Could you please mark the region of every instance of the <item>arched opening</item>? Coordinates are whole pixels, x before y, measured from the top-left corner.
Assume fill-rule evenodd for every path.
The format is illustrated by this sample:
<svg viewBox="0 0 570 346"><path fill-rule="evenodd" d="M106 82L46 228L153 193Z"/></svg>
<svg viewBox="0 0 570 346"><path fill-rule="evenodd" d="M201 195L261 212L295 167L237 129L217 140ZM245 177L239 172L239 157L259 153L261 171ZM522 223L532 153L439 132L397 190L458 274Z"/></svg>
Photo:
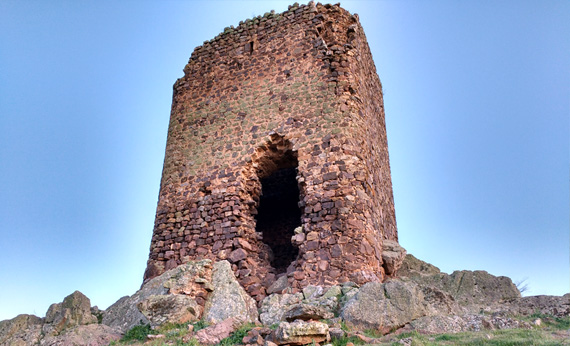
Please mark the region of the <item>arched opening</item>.
<svg viewBox="0 0 570 346"><path fill-rule="evenodd" d="M300 193L296 177L298 164L296 153L288 148L271 143L261 160L258 169L258 175L261 186L261 194L259 201L256 218L256 231L263 234L263 242L271 248L270 264L275 270L275 275L285 272L287 268L298 256L298 248L292 245L291 238L294 234L294 229L301 226L301 211L298 205Z"/></svg>

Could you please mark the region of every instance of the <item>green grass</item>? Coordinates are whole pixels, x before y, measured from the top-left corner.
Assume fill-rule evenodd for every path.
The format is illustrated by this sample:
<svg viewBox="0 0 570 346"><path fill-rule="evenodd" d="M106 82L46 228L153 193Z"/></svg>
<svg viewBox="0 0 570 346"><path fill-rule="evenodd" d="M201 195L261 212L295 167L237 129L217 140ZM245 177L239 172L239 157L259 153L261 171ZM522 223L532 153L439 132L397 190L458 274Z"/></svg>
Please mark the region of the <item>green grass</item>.
<svg viewBox="0 0 570 346"><path fill-rule="evenodd" d="M147 339L147 335L151 334L155 334L155 331L152 330L149 324L144 324L146 325L139 325L135 326L126 332L124 336L120 339L121 343L129 343L135 341L144 341Z"/></svg>
<svg viewBox="0 0 570 346"><path fill-rule="evenodd" d="M255 325L251 323L247 323L234 332L233 334L226 338L221 340L219 344L221 346L228 346L242 344L242 340L247 334L251 329L255 327Z"/></svg>
<svg viewBox="0 0 570 346"><path fill-rule="evenodd" d="M346 346L348 342L352 342L355 345L361 345L365 343L360 339L357 337L352 336L352 337L332 338L332 345L335 346Z"/></svg>
<svg viewBox="0 0 570 346"><path fill-rule="evenodd" d="M565 341L554 337L548 331L537 329L510 329L508 330L502 330L475 332L465 332L454 334L422 335L416 332L408 333L404 333L398 336L398 339L411 337L413 346L433 346L456 345L483 346L545 346L570 345L570 340ZM398 341L381 345L399 346Z"/></svg>

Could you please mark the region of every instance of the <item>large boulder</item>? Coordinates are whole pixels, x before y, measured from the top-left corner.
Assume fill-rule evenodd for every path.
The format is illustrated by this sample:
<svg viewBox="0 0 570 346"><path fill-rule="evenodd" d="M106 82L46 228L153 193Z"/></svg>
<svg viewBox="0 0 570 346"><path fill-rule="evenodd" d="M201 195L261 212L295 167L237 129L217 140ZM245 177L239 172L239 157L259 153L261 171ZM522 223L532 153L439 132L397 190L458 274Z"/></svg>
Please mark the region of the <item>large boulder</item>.
<svg viewBox="0 0 570 346"><path fill-rule="evenodd" d="M293 306L299 304L303 299L303 293L289 294L288 293L280 294L274 293L264 298L261 305L260 312L260 320L263 325L270 326L285 320L284 315L287 310Z"/></svg>
<svg viewBox="0 0 570 346"><path fill-rule="evenodd" d="M0 321L0 345L25 346L29 346L36 345L40 338L42 330L43 319L33 315L21 314L10 320Z"/></svg>
<svg viewBox="0 0 570 346"><path fill-rule="evenodd" d="M209 323L217 323L232 317L239 318L246 322L255 322L258 318L258 313L255 300L251 297L246 292L236 279L229 262L224 260L215 263L213 267L212 278L212 282L213 290L208 297L205 305L203 319Z"/></svg>
<svg viewBox="0 0 570 346"><path fill-rule="evenodd" d="M196 321L200 319L202 307L197 304L194 298L185 295L176 294L172 295L153 295L138 303L137 307L145 317L149 320L152 327L156 327L166 323L183 323Z"/></svg>
<svg viewBox="0 0 570 346"><path fill-rule="evenodd" d="M57 336L49 335L45 336L40 342L40 346L74 346L78 345L87 346L101 346L108 345L113 341L121 339L121 335L117 330L107 326L98 324L91 324L89 325L82 325L66 330Z"/></svg>
<svg viewBox="0 0 570 346"><path fill-rule="evenodd" d="M63 330L77 326L97 323L98 321L96 316L92 314L91 309L90 299L80 292L76 291L63 299L63 303L56 303L51 305L46 313L45 322L42 330L45 335L57 335L63 331Z"/></svg>
<svg viewBox="0 0 570 346"><path fill-rule="evenodd" d="M197 299L203 299L204 293L211 288L211 274L212 262L209 260L201 260L199 261L192 261L170 270L150 280L143 285L140 290L131 296L125 296L109 307L104 313L102 323L106 325L117 329L124 333L136 325L150 323L149 319L139 310L138 304L152 296L166 295L170 293L177 294L190 294Z"/></svg>
<svg viewBox="0 0 570 346"><path fill-rule="evenodd" d="M401 327L413 320L419 318L428 314L427 304L426 304L423 293L419 286L412 282L407 282L395 280L384 283L371 282L364 285L360 288L357 294L353 297L342 307L341 314L342 319L348 324L360 330L369 329L377 330L385 334L391 331Z"/></svg>

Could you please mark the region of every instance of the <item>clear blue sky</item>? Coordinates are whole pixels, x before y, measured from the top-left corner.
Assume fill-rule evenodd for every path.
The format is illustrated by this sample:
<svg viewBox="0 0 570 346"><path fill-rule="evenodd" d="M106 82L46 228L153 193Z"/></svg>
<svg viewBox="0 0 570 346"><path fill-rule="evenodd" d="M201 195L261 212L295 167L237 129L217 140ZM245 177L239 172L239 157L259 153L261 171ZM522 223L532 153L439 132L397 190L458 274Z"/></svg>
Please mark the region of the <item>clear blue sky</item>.
<svg viewBox="0 0 570 346"><path fill-rule="evenodd" d="M173 86L194 48L231 25L274 9L278 12L287 10L288 1L26 1L2 0L0 8L0 320L29 312L43 317L49 305L78 289L91 298L92 304L104 308L125 295L134 293L140 286L148 255L164 153ZM409 252L449 272L459 269L480 269L517 280L527 278L531 294L563 294L570 291L569 254L570 2L566 1L342 1L343 7L359 14L384 87L390 156L400 242Z"/></svg>

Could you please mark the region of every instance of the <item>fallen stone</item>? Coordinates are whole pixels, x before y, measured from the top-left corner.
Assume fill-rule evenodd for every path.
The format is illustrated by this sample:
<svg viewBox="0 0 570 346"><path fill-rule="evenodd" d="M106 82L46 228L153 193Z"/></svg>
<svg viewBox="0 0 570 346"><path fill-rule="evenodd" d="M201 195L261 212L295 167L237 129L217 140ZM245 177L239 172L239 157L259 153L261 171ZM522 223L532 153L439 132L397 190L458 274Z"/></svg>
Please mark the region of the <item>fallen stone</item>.
<svg viewBox="0 0 570 346"><path fill-rule="evenodd" d="M272 341L279 345L287 344L294 345L304 345L312 343L319 343L330 339L328 331L328 325L321 322L312 321L308 322L304 321L296 321L294 322L281 322L276 330Z"/></svg>
<svg viewBox="0 0 570 346"><path fill-rule="evenodd" d="M395 275L397 271L401 266L407 253L405 249L399 245L397 241L389 240L383 240L382 249L382 259L383 263L382 265L385 271L386 275L391 276Z"/></svg>
<svg viewBox="0 0 570 346"><path fill-rule="evenodd" d="M328 319L334 317L334 314L323 306L316 305L312 305L301 303L302 304L297 304L288 309L284 314L283 317L286 321L291 322L298 319L301 320L315 320Z"/></svg>
<svg viewBox="0 0 570 346"><path fill-rule="evenodd" d="M213 267L212 282L214 289L210 294L206 302L204 310L204 320L209 323L217 323L232 317L238 318L245 322L255 322L258 318L258 313L255 300L249 296L236 279L228 261L221 261L215 263Z"/></svg>
<svg viewBox="0 0 570 346"><path fill-rule="evenodd" d="M152 327L156 327L166 323L185 323L199 320L201 313L202 307L198 305L194 299L188 296L179 294L172 294L168 295L153 295L144 300L139 302L137 306L143 315L149 320Z"/></svg>
<svg viewBox="0 0 570 346"><path fill-rule="evenodd" d="M223 339L228 337L242 325L243 321L237 318L232 317L203 329L200 330L193 335L200 344L205 345L214 345L219 343ZM184 340L185 342L189 342L189 338Z"/></svg>
<svg viewBox="0 0 570 346"><path fill-rule="evenodd" d="M269 295L275 293L283 294L282 293L289 287L288 280L286 275L283 275L274 282L267 290L267 294Z"/></svg>

